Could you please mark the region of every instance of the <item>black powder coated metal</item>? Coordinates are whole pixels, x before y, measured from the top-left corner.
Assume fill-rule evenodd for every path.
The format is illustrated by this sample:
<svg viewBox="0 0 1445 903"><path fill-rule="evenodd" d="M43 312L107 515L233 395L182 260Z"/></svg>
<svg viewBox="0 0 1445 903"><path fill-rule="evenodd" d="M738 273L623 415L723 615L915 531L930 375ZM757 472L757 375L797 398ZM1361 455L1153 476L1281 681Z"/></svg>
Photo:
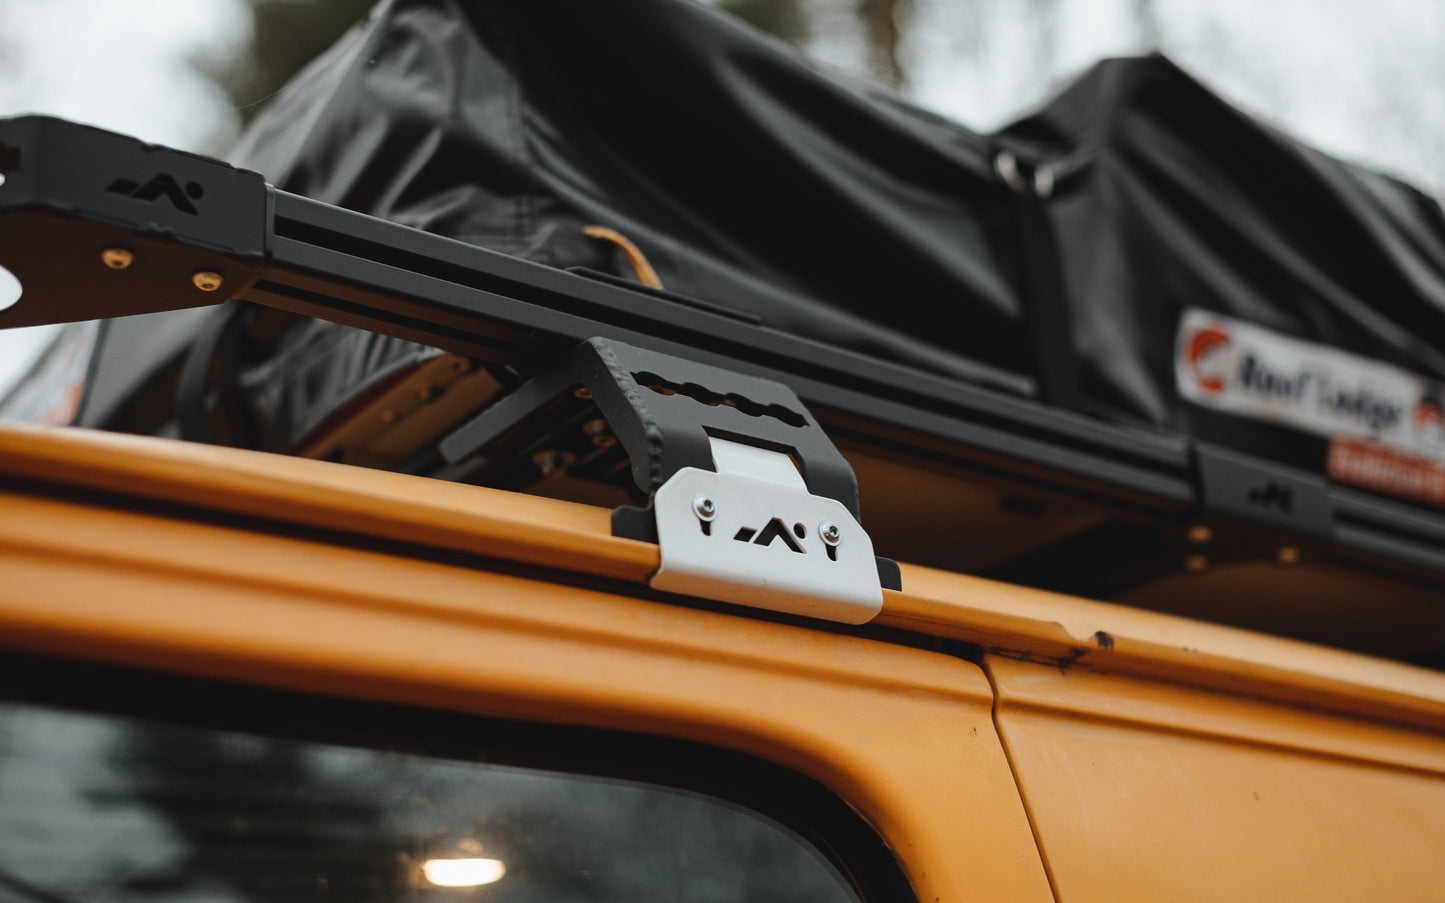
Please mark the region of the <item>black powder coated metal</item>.
<svg viewBox="0 0 1445 903"><path fill-rule="evenodd" d="M967 460L972 448L985 468L1034 467L1050 482L1143 510L1180 510L1190 501L1187 446L1181 439L1106 424L1024 399L790 334L751 321L545 266L270 188L255 173L77 124L47 119L38 130L27 116L0 121L0 141L17 160L67 159L67 169L97 174L73 185L61 177L31 190L24 161L0 188L0 261L22 280L26 294L0 317L0 328L96 319L215 304L234 298L390 335L525 370L542 368L583 340L602 337L787 385L809 406L838 412L840 430L861 430L875 440L920 433ZM225 185L232 207L155 220L155 209L169 200L123 198L103 209L88 204L98 185L140 169ZM107 247L135 248L135 263L124 271L109 270L99 257ZM202 293L191 280L199 269L223 275L221 291ZM214 220L223 218L232 231L219 232Z"/></svg>
<svg viewBox="0 0 1445 903"><path fill-rule="evenodd" d="M558 365L523 384L441 441L442 456L455 464L476 454L505 457L516 443L541 430L536 422L562 419L559 409L595 406L629 455L633 482L644 497L650 497L671 476L686 466L709 470L714 466L709 438L731 439L791 455L811 493L841 502L856 519L860 517L857 485L852 469L793 392L786 385L594 337L573 348Z"/></svg>
<svg viewBox="0 0 1445 903"><path fill-rule="evenodd" d="M275 217L270 264L242 299L388 334L488 361L541 370L578 343L596 336L786 384L811 408L837 410L840 420L865 419L864 433L877 440L904 429L973 448L991 461L1009 460L1053 472L1053 481L1143 510L1179 510L1191 499L1187 444L1181 439L1109 424L1036 402L797 336L744 319L672 301L664 296L566 272L273 189Z"/></svg>
<svg viewBox="0 0 1445 903"><path fill-rule="evenodd" d="M245 288L260 269L267 251L267 187L261 176L205 157L175 151L104 130L45 116L24 116L0 120L0 211L0 256L24 288L20 301L0 314L0 324L7 328L78 321L211 305ZM195 286L194 273L215 273L224 291L206 292ZM105 265L102 255L107 250L131 254L132 262L120 269Z"/></svg>

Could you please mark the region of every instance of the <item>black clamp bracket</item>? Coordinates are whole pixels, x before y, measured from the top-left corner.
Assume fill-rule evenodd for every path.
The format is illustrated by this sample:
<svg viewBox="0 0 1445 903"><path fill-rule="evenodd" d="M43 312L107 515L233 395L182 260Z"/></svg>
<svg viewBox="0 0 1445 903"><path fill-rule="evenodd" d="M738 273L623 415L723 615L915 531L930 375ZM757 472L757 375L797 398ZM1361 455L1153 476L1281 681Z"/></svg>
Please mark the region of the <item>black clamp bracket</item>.
<svg viewBox="0 0 1445 903"><path fill-rule="evenodd" d="M651 582L653 588L850 623L865 623L882 608L881 588L901 588L897 564L873 555L872 543L859 522L859 494L854 471L790 388L786 385L595 337L576 346L559 365L531 378L442 441L441 454L453 466L475 459L503 460L521 454L543 431L594 404L629 457L632 480L646 506L614 508L613 535L658 542L663 563Z"/></svg>

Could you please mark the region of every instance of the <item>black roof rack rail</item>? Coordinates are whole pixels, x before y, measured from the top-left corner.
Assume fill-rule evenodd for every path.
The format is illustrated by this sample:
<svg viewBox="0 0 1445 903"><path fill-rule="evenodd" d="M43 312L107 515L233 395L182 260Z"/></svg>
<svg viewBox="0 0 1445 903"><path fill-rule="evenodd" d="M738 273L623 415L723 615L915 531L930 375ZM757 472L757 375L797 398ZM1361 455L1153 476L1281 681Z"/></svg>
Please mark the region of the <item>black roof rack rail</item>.
<svg viewBox="0 0 1445 903"><path fill-rule="evenodd" d="M1275 542L1297 538L1301 547L1335 549L1338 557L1433 586L1445 586L1445 514L1338 487L1323 478L1170 434L1106 423L1033 400L1030 379L981 366L979 383L947 377L790 334L714 307L523 260L278 190L258 175L209 158L151 145L126 136L49 117L25 116L0 120L0 263L22 282L23 296L0 316L0 328L81 321L212 305L235 299L376 331L530 373L541 372L588 340L600 339L784 384L795 393L834 442L852 442L883 453L898 452L992 479L1079 499L1147 527L1169 529L1208 520L1258 526Z"/></svg>

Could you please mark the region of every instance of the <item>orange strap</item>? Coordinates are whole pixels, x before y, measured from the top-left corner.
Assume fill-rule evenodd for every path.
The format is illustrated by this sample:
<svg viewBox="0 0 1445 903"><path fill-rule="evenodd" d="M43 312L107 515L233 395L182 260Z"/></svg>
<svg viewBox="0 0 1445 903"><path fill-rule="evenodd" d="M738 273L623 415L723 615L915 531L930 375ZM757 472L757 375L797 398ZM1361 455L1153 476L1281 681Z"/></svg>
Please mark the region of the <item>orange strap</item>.
<svg viewBox="0 0 1445 903"><path fill-rule="evenodd" d="M584 227L584 235L611 242L621 250L632 267L638 279L642 284L655 289L662 289L663 287L655 271L637 246L625 236L615 230L604 226L593 225Z"/></svg>

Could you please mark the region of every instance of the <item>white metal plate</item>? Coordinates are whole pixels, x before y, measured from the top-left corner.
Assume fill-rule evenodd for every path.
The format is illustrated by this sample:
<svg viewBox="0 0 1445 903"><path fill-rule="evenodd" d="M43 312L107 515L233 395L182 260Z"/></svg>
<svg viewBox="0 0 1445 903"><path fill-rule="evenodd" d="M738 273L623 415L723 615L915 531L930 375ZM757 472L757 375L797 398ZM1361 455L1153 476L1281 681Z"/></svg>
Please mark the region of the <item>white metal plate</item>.
<svg viewBox="0 0 1445 903"><path fill-rule="evenodd" d="M662 565L649 583L656 589L850 624L866 623L882 609L882 592L870 538L841 502L811 495L791 460L786 455L714 438L713 451L718 473L690 467L678 471L654 495ZM833 557L819 532L824 523L836 524L838 535ZM711 521L703 521L695 511L695 499L710 498L716 509Z"/></svg>

